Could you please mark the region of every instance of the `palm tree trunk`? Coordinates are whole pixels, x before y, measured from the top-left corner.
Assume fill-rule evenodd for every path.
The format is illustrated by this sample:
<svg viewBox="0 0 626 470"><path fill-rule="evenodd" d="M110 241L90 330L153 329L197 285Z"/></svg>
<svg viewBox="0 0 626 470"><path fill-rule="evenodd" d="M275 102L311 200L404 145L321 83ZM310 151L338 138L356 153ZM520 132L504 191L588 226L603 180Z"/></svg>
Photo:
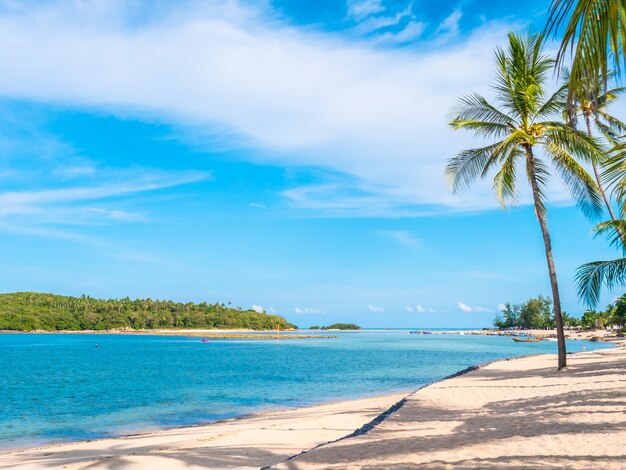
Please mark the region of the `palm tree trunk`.
<svg viewBox="0 0 626 470"><path fill-rule="evenodd" d="M609 199L607 196L602 184L596 160L592 160L592 165L596 181L600 192L603 198L612 220L615 221L617 220L611 204ZM589 137L591 138L592 136L591 124L589 116L585 115L585 120ZM626 247L626 241L623 234L619 232L620 237L624 246Z"/></svg>
<svg viewBox="0 0 626 470"><path fill-rule="evenodd" d="M550 235L547 226L545 210L541 201L539 188L536 177L535 162L531 144L525 147L527 159L527 173L531 184L536 215L541 228L544 244L552 292L554 312L557 333L558 351L558 371L566 367L566 349L561 310L560 297L554 261L552 251Z"/></svg>

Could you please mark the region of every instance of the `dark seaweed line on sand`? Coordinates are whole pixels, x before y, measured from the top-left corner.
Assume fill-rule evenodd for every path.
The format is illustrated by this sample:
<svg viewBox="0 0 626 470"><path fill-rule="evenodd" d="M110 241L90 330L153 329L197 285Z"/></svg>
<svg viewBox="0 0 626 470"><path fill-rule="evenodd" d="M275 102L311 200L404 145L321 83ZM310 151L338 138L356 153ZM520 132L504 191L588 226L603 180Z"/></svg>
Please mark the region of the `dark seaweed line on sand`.
<svg viewBox="0 0 626 470"><path fill-rule="evenodd" d="M297 454L293 455L282 461L272 465L261 467L261 470L269 470L275 465L285 463L305 454L324 446L366 434L383 422L390 416L396 412L404 406L408 398L415 394L420 390L435 384L464 375L473 371L478 370L496 362L507 361L535 356L540 354L529 354L529 355L510 357L495 360L468 367L443 378L424 385L420 387L403 398L386 410L364 425L351 433L334 440L319 444L309 449L302 451Z"/></svg>

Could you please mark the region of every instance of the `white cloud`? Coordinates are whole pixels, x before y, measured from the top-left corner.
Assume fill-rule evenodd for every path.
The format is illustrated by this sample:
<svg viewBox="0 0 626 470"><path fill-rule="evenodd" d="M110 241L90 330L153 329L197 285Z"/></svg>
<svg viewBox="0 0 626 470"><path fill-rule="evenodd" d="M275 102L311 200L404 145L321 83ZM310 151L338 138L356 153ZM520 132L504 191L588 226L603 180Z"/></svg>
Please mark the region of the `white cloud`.
<svg viewBox="0 0 626 470"><path fill-rule="evenodd" d="M31 191L10 191L0 192L0 218L28 216L28 223L46 223L77 224L107 221L134 221L141 220L143 216L119 209L93 206L94 202L138 193L149 192L204 180L210 176L205 172L163 172L148 170L134 171L124 171L122 176L117 172L103 172L100 179L112 179L107 183L94 183L90 186L68 187L61 189L43 189ZM113 180L124 179L125 183L118 183Z"/></svg>
<svg viewBox="0 0 626 470"><path fill-rule="evenodd" d="M370 312L377 313L383 313L385 310L381 307L373 305L369 305L368 308Z"/></svg>
<svg viewBox="0 0 626 470"><path fill-rule="evenodd" d="M263 307L259 305L253 305L255 304L251 305L251 309L258 313L263 313L264 311Z"/></svg>
<svg viewBox="0 0 626 470"><path fill-rule="evenodd" d="M298 314L322 314L326 313L326 311L322 309L314 308L305 308L295 307L294 311Z"/></svg>
<svg viewBox="0 0 626 470"><path fill-rule="evenodd" d="M351 39L296 28L275 20L276 16L233 1L171 3L154 13L148 2L50 2L0 9L0 42L9 46L0 48L0 96L45 102L135 117L146 117L180 125L191 133L218 132L232 145L261 150L248 157L255 162L324 168L347 178L333 187L326 186L321 198L318 186L294 188L284 196L299 206L346 213L423 215L445 210L473 210L498 207L488 183L458 198L451 195L443 175L443 161L471 143L470 137L448 129L449 111L460 95L470 90L482 91L492 81L493 47L512 25L486 24L458 44L444 48L427 43L403 50L381 48L372 41ZM380 1L354 3L351 10L354 18L366 19L383 12ZM461 12L457 10L439 26L442 32L456 32ZM140 6L153 12L140 23L133 21ZM407 33L418 33L419 25L413 24Z"/></svg>
<svg viewBox="0 0 626 470"><path fill-rule="evenodd" d="M424 313L426 310L423 306L418 304L416 307L416 311L422 313Z"/></svg>
<svg viewBox="0 0 626 470"><path fill-rule="evenodd" d="M410 306L407 306L406 309L406 311L410 313L415 311L414 307Z"/></svg>
<svg viewBox="0 0 626 470"><path fill-rule="evenodd" d="M458 35L459 31L459 23L462 17L462 10L456 9L447 17L442 22L437 29L436 34L438 34L442 40L446 40L454 37Z"/></svg>
<svg viewBox="0 0 626 470"><path fill-rule="evenodd" d="M250 207L259 208L265 208L268 207L264 204L252 202L248 204Z"/></svg>
<svg viewBox="0 0 626 470"><path fill-rule="evenodd" d="M491 310L480 306L470 306L466 304L461 302L457 302L457 305L460 310L464 312L477 312L482 313L487 312L491 312Z"/></svg>
<svg viewBox="0 0 626 470"><path fill-rule="evenodd" d="M375 40L381 42L387 42L399 44L402 44L416 40L422 35L427 25L423 22L411 20L404 27L404 28L397 32L387 32L377 35Z"/></svg>
<svg viewBox="0 0 626 470"><path fill-rule="evenodd" d="M414 236L408 232L404 231L380 231L379 233L390 238L395 241L401 244L414 249L420 248L424 247L422 241Z"/></svg>
<svg viewBox="0 0 626 470"><path fill-rule="evenodd" d="M501 303L500 302L497 306L497 308L499 311L503 311L506 310L506 305Z"/></svg>
<svg viewBox="0 0 626 470"><path fill-rule="evenodd" d="M348 0L347 5L348 15L358 21L359 21L369 16L385 11L385 9L382 5L382 0Z"/></svg>
<svg viewBox="0 0 626 470"><path fill-rule="evenodd" d="M393 15L385 16L369 16L360 20L360 21L356 28L357 33L362 34L366 34L385 28L397 25L405 18L411 16L412 4L409 4L404 10L400 11Z"/></svg>

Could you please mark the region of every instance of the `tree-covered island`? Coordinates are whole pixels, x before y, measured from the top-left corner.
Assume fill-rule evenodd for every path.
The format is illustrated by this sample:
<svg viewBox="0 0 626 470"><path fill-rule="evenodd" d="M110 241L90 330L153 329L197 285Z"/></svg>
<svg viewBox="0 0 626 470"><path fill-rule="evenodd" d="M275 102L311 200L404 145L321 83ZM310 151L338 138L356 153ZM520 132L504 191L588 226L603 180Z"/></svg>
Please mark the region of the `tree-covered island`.
<svg viewBox="0 0 626 470"><path fill-rule="evenodd" d="M98 299L87 296L75 297L32 292L20 292L18 293L0 294L0 330L24 331L43 330L49 331L70 330L74 331L87 330L105 330L121 328L138 329L241 329L262 330L285 329L298 328L281 316L230 307L220 303L182 303L164 300L140 299Z"/></svg>

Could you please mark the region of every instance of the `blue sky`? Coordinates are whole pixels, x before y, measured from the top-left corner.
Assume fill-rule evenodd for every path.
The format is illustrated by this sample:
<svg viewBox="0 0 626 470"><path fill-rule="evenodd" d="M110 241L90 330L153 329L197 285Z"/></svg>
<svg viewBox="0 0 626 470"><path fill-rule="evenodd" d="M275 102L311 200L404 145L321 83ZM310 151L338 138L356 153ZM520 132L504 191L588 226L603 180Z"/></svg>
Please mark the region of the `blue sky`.
<svg viewBox="0 0 626 470"><path fill-rule="evenodd" d="M350 320L369 327L488 326L500 304L550 292L541 239L526 189L521 191L518 206L502 212L486 183L458 196L451 195L442 173L447 157L477 142L446 127L455 98L473 89L488 94L494 46L503 42L508 29L524 31L542 26L549 1L531 1L524 9L527 17L513 17L506 1L265 1L102 2L90 1L0 2L0 200L0 281L4 292L28 290L103 297L146 297L193 301L217 301L278 312L300 326ZM581 313L572 281L577 266L587 261L615 257L604 241L592 239L591 225L572 205L556 181L549 216L565 310ZM617 293L606 292L602 304L612 301Z"/></svg>

